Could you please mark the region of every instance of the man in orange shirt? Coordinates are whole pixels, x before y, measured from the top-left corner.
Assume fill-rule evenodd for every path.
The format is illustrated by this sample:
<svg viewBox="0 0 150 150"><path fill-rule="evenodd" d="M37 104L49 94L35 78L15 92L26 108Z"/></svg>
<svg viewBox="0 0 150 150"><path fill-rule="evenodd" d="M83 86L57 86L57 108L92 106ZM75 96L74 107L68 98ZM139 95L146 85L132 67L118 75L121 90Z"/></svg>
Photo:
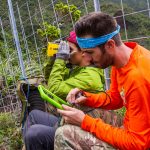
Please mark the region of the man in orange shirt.
<svg viewBox="0 0 150 150"><path fill-rule="evenodd" d="M79 150L84 149L106 149L139 150L150 149L150 52L143 47L134 42L122 43L119 32L120 28L113 17L103 13L92 13L83 17L76 23L75 28L78 43L82 50L92 55L94 64L103 69L112 65L111 76L111 83L110 90L97 94L88 93L83 91L82 92L82 96L75 98L81 91L80 89L73 89L68 95L67 100L72 103L86 105L92 107L100 108L110 110L126 107L126 113L124 119L123 128L116 127L105 123L102 119L95 119L85 114L81 111L64 105L64 110L57 110L65 118L65 122L73 125L66 125L58 129L55 136L55 149L59 148L59 150L64 149L75 149ZM112 146L106 145L106 143Z"/></svg>

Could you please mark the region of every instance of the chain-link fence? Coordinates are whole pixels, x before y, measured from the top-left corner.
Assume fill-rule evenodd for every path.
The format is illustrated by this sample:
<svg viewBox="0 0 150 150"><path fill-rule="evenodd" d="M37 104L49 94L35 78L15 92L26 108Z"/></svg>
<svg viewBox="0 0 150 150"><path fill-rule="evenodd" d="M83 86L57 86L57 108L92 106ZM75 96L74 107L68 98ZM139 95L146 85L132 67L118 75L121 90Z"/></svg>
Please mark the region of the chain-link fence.
<svg viewBox="0 0 150 150"><path fill-rule="evenodd" d="M150 49L150 0L82 0L38 0L25 0L27 1L19 0L12 0L3 1L1 0L0 13L0 112L9 112L14 110L20 108L20 104L16 92L16 86L18 78L23 78L33 76L38 73L42 75L43 73L42 69L44 60L45 60L47 43L59 39L65 38L74 27L75 22L79 19L79 17L93 11L100 11L108 13L116 18L118 23L121 27L121 33L123 41L134 41L138 42L142 45L149 49ZM106 88L110 87L109 86L109 71L105 71L106 84Z"/></svg>

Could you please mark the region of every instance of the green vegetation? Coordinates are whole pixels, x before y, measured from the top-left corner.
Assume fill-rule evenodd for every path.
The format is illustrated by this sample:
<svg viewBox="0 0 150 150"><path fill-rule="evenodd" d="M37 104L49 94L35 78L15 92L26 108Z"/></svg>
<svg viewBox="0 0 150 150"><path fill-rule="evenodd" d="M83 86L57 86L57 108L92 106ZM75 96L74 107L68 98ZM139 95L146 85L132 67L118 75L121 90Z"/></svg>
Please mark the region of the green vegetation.
<svg viewBox="0 0 150 150"><path fill-rule="evenodd" d="M27 76L37 75L41 74L41 69L39 66L41 60L42 66L46 56L47 38L49 42L51 42L57 39L59 39L60 35L65 38L73 28L73 24L82 16L88 12L94 11L93 2L92 0L85 0L86 4L87 10L85 8L85 4L83 4L83 0L69 0L69 6L67 5L65 0L54 1L54 7L51 5L49 0L44 0L40 1L40 5L42 10L43 20L42 18L38 2L37 0L28 0L28 4L32 18L33 27L29 18L29 13L25 1L21 0L17 0L19 6L21 6L20 11L21 17L23 24L24 32L25 30L26 40L23 36L22 29L18 15L16 4L16 0L12 0L15 12L16 21L22 52L25 67ZM0 30L0 93L5 101L5 105L10 104L8 96L7 88L9 88L14 93L13 89L16 83L15 81L21 77L21 72L18 64L18 58L14 43L8 15L7 1L1 1L0 10L0 16L3 22L3 25L7 42L7 46L2 33ZM139 13L128 15L127 14L142 10L147 9L146 1L132 0L125 0L124 3L125 21L128 39L133 39L143 37L150 36L150 19L147 12ZM4 113L0 113L0 149L17 150L21 148L22 143L19 125L16 118L14 116L17 114ZM121 9L120 0L100 0L101 4L101 11L108 13L113 16L121 16L116 18L118 23L121 27L121 35L123 40L126 41L125 28ZM140 44L149 49L150 49L150 38L146 39L142 38L144 39L137 40ZM116 111L123 116L125 112L125 108L121 109ZM0 99L0 107L4 106L3 105ZM56 15L54 12L55 9Z"/></svg>
<svg viewBox="0 0 150 150"><path fill-rule="evenodd" d="M48 41L53 41L54 39L58 39L60 36L60 29L55 26L52 25L47 23L48 22L44 22L42 25L42 29L37 29L37 34L39 34L42 38L45 37L43 38L47 37L48 39ZM46 39L43 40L46 41Z"/></svg>
<svg viewBox="0 0 150 150"><path fill-rule="evenodd" d="M79 11L78 9L75 5L71 5L69 6L65 4L61 3L59 3L55 5L55 8L58 13L58 16L61 17L66 16L64 15L70 14L72 17L73 21L77 21L80 17L81 13L80 9Z"/></svg>
<svg viewBox="0 0 150 150"><path fill-rule="evenodd" d="M11 114L9 113L1 113L0 116L0 148L1 150L5 149L12 150L20 150L22 146L22 143L21 130L17 121L16 117L16 113Z"/></svg>

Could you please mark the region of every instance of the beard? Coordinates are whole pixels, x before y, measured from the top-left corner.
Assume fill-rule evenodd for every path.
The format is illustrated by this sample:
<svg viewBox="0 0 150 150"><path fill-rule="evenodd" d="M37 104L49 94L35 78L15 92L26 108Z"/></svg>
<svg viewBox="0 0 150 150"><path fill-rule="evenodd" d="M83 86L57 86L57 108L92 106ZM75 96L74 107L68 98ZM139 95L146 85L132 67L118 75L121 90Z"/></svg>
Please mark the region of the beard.
<svg viewBox="0 0 150 150"><path fill-rule="evenodd" d="M108 67L113 65L114 63L113 64L114 61L113 56L109 55L110 54L105 53L102 58L101 58L99 62L94 62L94 65L99 68L104 69Z"/></svg>

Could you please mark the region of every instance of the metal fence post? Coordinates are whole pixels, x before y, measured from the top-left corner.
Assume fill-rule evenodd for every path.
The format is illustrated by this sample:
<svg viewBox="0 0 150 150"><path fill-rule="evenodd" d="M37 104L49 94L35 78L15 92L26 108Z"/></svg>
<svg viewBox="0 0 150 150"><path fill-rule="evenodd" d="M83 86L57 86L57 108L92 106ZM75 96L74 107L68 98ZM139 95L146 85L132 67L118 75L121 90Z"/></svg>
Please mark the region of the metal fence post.
<svg viewBox="0 0 150 150"><path fill-rule="evenodd" d="M104 69L105 85L106 90L108 90L110 85L110 81L109 72L109 68L108 68ZM101 11L100 6L100 1L98 0L93 0L94 4L94 6L95 12L100 11Z"/></svg>
<svg viewBox="0 0 150 150"><path fill-rule="evenodd" d="M100 1L98 0L93 0L94 4L94 6L95 12L100 11L101 11L100 6Z"/></svg>
<svg viewBox="0 0 150 150"><path fill-rule="evenodd" d="M16 46L18 55L20 67L21 67L22 77L25 78L26 77L24 65L23 61L21 48L19 38L17 29L16 24L14 13L13 9L12 2L11 0L7 0L9 8L10 20L11 25L14 38L14 39Z"/></svg>

